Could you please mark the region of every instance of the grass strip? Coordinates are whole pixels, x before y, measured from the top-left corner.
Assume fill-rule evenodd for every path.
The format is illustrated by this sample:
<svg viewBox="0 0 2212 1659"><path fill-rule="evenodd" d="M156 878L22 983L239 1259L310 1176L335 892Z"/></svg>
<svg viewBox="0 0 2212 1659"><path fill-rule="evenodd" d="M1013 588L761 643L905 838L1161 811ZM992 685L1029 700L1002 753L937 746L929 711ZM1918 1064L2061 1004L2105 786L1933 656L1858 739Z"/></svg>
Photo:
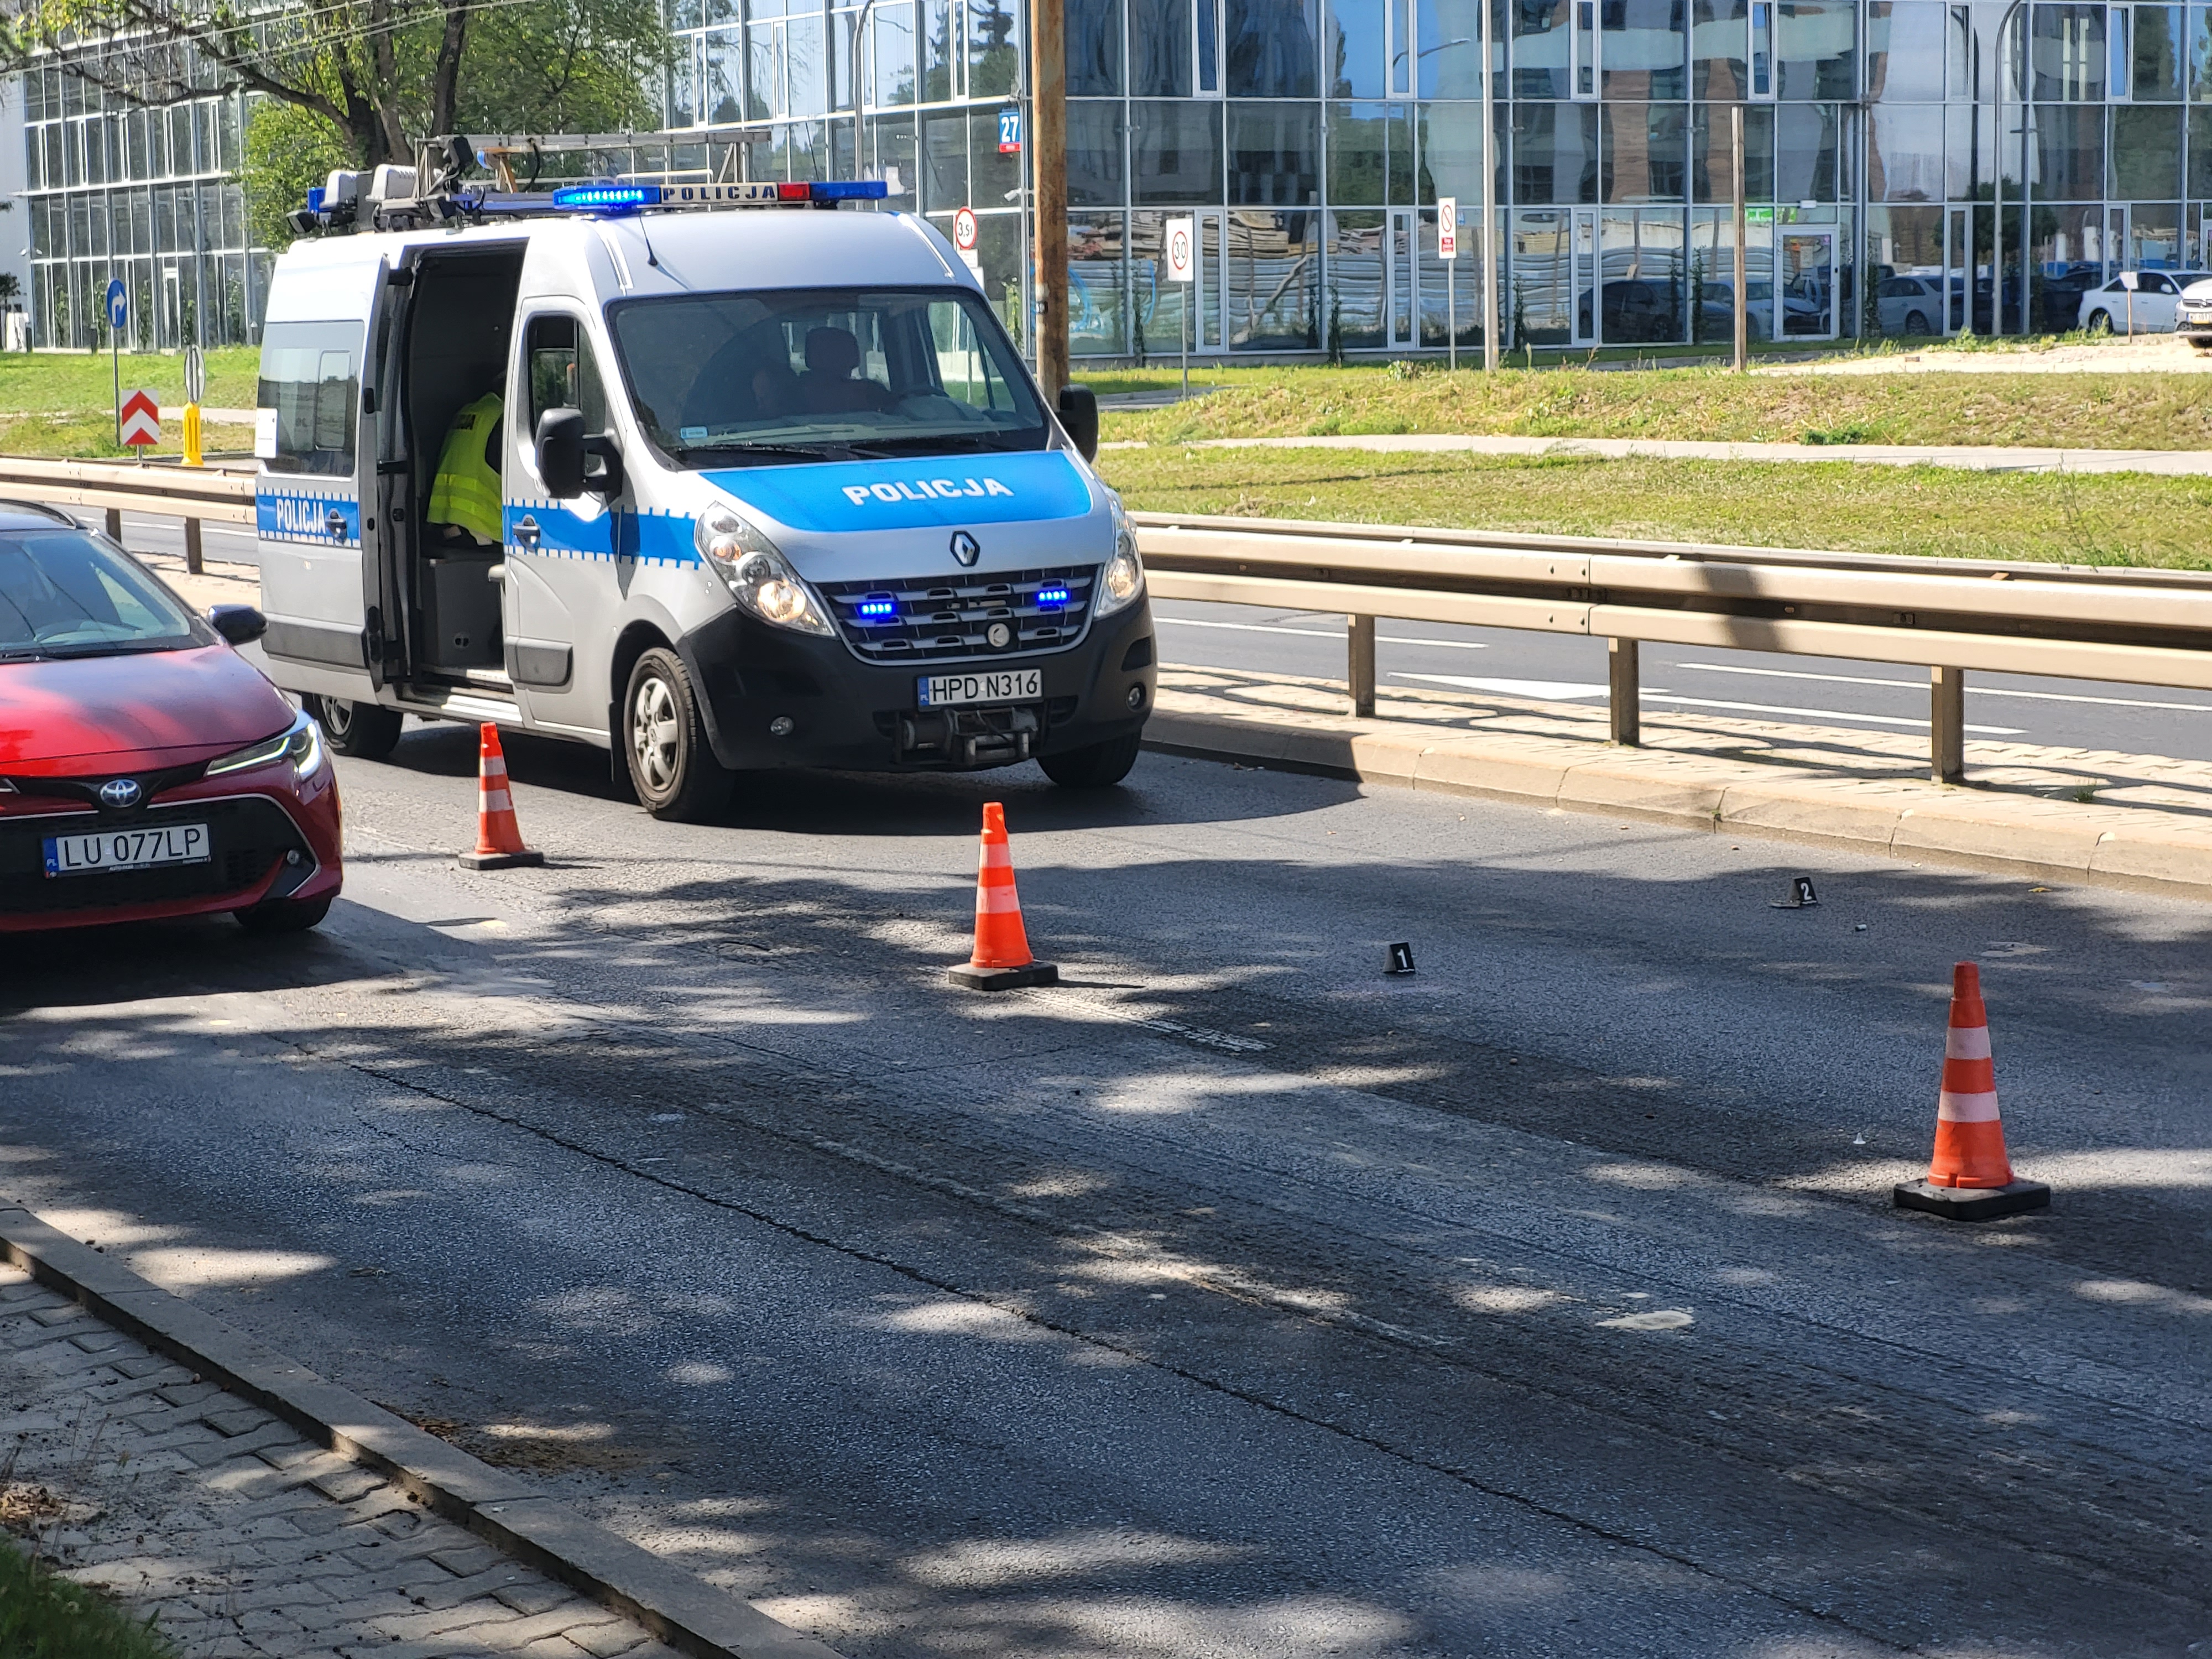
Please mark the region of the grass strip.
<svg viewBox="0 0 2212 1659"><path fill-rule="evenodd" d="M1207 438L1385 434L1451 434L1754 441L2184 449L2212 448L2212 379L2185 373L1925 374L1737 376L1714 367L1620 372L1571 368L1396 372L1381 368L1208 368L1195 378L1217 390L1205 397L1152 410L1106 410L1101 424L1105 439L1172 444ZM1175 370L1125 370L1081 377L1101 393L1170 388L1178 381Z"/></svg>
<svg viewBox="0 0 2212 1659"><path fill-rule="evenodd" d="M56 1576L18 1547L0 1540L0 1654L9 1659L175 1659L175 1650L149 1620L135 1620L99 1591Z"/></svg>
<svg viewBox="0 0 2212 1659"><path fill-rule="evenodd" d="M109 355L104 350L95 353L0 354L0 415L16 414L107 416L112 441L114 386ZM254 346L214 349L204 353L207 370L206 406L222 408L252 408L257 402L259 351ZM125 352L118 360L122 390L150 390L162 406L180 405L185 402L183 355Z"/></svg>
<svg viewBox="0 0 2212 1659"><path fill-rule="evenodd" d="M1134 510L1371 523L1913 555L2212 570L2212 547L2203 529L2212 506L2212 479L2136 475L2023 474L1851 464L1759 464L1547 457L1538 459L1367 453L1332 449L1188 450L1154 447L1102 453L1101 470Z"/></svg>

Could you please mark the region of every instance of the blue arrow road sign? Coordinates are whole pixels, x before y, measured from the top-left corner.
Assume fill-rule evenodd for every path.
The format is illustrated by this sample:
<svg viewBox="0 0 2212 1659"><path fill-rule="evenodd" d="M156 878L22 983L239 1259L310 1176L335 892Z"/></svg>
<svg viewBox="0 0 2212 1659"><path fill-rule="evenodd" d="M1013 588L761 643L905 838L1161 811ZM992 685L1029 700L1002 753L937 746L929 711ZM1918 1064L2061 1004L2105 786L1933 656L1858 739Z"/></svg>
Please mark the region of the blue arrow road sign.
<svg viewBox="0 0 2212 1659"><path fill-rule="evenodd" d="M112 327L119 331L126 325L128 309L125 286L120 278L111 278L106 294L107 313Z"/></svg>

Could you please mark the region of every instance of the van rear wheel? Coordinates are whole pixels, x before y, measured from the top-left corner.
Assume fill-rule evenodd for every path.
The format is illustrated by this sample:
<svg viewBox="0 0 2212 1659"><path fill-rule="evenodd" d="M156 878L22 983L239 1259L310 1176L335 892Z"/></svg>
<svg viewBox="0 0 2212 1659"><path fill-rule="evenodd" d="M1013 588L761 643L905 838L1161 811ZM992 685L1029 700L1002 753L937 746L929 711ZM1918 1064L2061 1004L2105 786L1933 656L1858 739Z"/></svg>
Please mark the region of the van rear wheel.
<svg viewBox="0 0 2212 1659"><path fill-rule="evenodd" d="M318 723L330 748L337 754L377 761L389 757L401 736L404 718L400 713L371 703L311 694L303 698L304 708Z"/></svg>
<svg viewBox="0 0 2212 1659"><path fill-rule="evenodd" d="M632 670L624 699L623 735L630 775L641 804L656 818L684 822L708 822L728 805L735 775L717 761L708 744L698 699L680 657L663 647L645 651Z"/></svg>

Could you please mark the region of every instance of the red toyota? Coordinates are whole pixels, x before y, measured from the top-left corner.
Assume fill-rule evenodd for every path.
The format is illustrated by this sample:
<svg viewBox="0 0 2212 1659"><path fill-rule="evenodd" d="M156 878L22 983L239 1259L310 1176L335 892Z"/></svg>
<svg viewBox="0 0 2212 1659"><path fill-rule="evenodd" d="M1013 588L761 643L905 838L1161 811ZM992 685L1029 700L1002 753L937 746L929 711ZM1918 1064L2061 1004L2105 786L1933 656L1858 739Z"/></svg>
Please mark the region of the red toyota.
<svg viewBox="0 0 2212 1659"><path fill-rule="evenodd" d="M266 623L252 606L221 605L202 618L122 550L62 514L34 505L0 501L0 932L232 913L250 930L279 932L311 928L322 920L341 886L340 811L336 781L317 726L234 648L259 636Z"/></svg>

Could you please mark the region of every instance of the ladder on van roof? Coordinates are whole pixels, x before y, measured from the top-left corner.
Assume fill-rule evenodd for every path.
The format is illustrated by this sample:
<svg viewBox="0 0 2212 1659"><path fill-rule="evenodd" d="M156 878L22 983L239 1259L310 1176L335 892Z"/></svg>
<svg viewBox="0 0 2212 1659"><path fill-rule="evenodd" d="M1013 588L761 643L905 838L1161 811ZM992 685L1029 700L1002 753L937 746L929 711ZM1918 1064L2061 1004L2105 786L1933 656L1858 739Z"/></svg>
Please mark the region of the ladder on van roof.
<svg viewBox="0 0 2212 1659"><path fill-rule="evenodd" d="M882 199L888 191L879 181L757 181L746 179L748 147L771 138L763 131L726 125L668 131L441 137L417 147L414 166L385 164L368 173L336 170L290 220L299 234L365 227L380 230L416 229L461 221L573 213L620 214L643 210L753 206L834 206L842 201Z"/></svg>

